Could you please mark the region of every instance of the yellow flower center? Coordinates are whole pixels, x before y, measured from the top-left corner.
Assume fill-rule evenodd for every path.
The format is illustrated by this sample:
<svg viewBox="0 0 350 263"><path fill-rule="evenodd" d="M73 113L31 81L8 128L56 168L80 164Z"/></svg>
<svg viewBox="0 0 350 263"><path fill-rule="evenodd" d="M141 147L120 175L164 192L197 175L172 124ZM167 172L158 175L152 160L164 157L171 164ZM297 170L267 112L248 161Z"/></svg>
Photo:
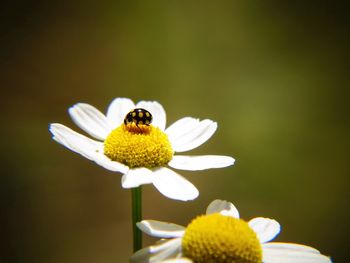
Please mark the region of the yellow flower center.
<svg viewBox="0 0 350 263"><path fill-rule="evenodd" d="M166 165L172 158L173 152L171 145L166 134L157 127L150 125L145 125L139 124L137 127L135 123L131 123L126 125L123 124L111 132L107 137L104 143L104 154L112 160L122 163L132 168L141 167L152 168Z"/></svg>
<svg viewBox="0 0 350 263"><path fill-rule="evenodd" d="M182 239L182 246L184 255L192 260L196 263L215 263L213 262L221 263L225 262L240 263L258 263L262 262L262 249L256 234L245 221L228 216L224 216L218 213L214 214L199 216L192 221L187 227L184 235Z"/></svg>

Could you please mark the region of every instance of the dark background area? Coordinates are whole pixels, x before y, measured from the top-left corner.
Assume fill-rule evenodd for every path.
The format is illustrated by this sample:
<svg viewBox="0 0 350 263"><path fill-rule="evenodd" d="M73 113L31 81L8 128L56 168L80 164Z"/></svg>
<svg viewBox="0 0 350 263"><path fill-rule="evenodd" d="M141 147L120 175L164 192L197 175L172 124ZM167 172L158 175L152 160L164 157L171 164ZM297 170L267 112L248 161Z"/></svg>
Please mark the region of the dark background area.
<svg viewBox="0 0 350 263"><path fill-rule="evenodd" d="M130 191L120 188L121 176L103 169L52 141L48 129L48 123L59 122L79 131L68 117L67 108L78 102L88 102L104 112L113 97L128 97L134 100L157 100L165 107L169 124L184 116L213 119L218 122L218 130L209 142L188 154L221 154L234 156L237 161L234 167L215 170L181 173L198 187L200 195L195 201L184 203L166 199L151 186L144 186L144 218L163 220L185 225L197 215L203 213L210 202L217 198L233 201L244 219L260 216L274 218L282 224L282 231L276 241L301 243L315 247L338 262L348 261L349 209L349 68L349 4L329 1L228 1L163 1L85 2L9 1L2 3L0 20L1 154L0 210L1 262L66 262L127 262L132 250L130 215ZM153 243L155 239L145 238L145 245Z"/></svg>

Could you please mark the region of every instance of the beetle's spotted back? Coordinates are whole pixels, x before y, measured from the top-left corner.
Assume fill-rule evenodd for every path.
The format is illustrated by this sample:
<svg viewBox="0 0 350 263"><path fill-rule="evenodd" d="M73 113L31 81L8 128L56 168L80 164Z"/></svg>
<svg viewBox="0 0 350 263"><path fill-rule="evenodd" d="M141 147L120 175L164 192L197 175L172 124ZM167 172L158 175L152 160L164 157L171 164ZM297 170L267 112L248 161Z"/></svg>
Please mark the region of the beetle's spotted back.
<svg viewBox="0 0 350 263"><path fill-rule="evenodd" d="M152 120L152 116L150 112L142 108L138 108L134 109L127 114L124 119L124 123L125 125L132 124L134 123L138 128L139 126L140 125L145 125L149 126L151 124Z"/></svg>

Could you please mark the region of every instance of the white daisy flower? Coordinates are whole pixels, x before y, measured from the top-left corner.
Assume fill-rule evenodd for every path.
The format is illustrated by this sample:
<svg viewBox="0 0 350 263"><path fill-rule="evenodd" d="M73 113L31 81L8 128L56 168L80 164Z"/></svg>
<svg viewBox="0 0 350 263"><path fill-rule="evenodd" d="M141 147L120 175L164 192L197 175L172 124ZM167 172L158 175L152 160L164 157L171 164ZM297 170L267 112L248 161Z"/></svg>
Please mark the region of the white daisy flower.
<svg viewBox="0 0 350 263"><path fill-rule="evenodd" d="M246 222L239 218L239 212L232 203L220 200L215 200L208 207L205 215L198 216L186 227L175 224L151 220L144 220L136 224L143 232L154 237L163 238L153 246L147 247L136 252L131 258L131 262L135 263L154 262L171 262L175 263L188 262L194 262L198 263L207 262L214 262L221 263L225 262L250 263L331 263L330 258L321 254L317 249L303 245L290 243L270 242L280 231L280 226L278 222L272 219L258 217Z"/></svg>
<svg viewBox="0 0 350 263"><path fill-rule="evenodd" d="M79 103L69 108L69 113L75 124L90 135L94 140L80 134L61 124L56 123L50 124L50 130L53 135L53 139L73 151L109 170L122 173L122 188L134 188L144 184L152 184L164 195L168 198L185 201L195 199L199 193L195 186L186 179L167 167L183 170L200 170L226 167L234 164L234 159L228 156L212 155L191 156L185 155L175 155L175 153L189 151L199 146L208 140L214 133L217 128L217 123L207 119L201 121L191 117L182 118L166 128L166 114L161 104L155 101L140 101L135 105L133 101L127 98L116 98L111 102L105 115L89 104ZM136 108L140 111L130 112ZM149 124L153 117L153 122Z"/></svg>

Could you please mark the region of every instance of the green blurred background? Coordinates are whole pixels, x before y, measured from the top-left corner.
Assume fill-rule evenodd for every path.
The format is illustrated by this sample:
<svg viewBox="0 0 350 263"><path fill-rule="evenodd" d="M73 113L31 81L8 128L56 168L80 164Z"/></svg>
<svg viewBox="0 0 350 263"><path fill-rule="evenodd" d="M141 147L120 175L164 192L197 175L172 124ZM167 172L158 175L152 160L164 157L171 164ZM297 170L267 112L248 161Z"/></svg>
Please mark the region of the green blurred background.
<svg viewBox="0 0 350 263"><path fill-rule="evenodd" d="M68 116L67 109L76 102L88 102L103 111L114 97L128 97L134 100L158 100L167 111L168 124L184 116L213 119L219 123L217 132L208 142L189 154L222 154L234 156L237 161L233 167L199 172L180 172L198 187L201 196L194 201L184 203L166 199L151 186L144 186L144 218L163 220L186 225L193 217L204 212L208 203L217 198L229 200L236 204L244 219L260 216L275 218L282 224L282 231L276 240L295 242L314 246L338 262L346 262L348 258L349 212L349 63L349 6L329 1L207 1L157 1L91 2L10 1L2 4L0 25L1 149L2 170L1 175L1 262L48 262L52 263L95 262L127 262L132 250L130 215L130 191L121 188L119 175L103 169L52 141L48 129L48 123L59 122L78 130ZM155 239L145 238L145 245L153 243Z"/></svg>

